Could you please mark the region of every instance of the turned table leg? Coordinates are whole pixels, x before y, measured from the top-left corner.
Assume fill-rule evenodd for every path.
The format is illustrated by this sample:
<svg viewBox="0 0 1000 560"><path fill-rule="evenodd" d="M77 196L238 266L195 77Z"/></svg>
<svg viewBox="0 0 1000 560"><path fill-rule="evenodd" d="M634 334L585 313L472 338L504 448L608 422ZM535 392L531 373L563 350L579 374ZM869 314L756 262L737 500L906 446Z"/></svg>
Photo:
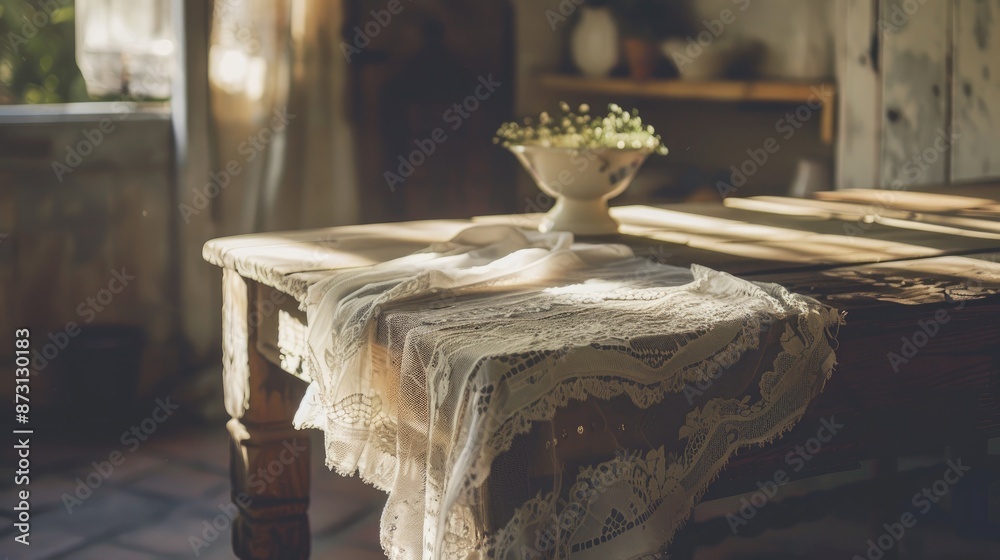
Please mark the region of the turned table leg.
<svg viewBox="0 0 1000 560"><path fill-rule="evenodd" d="M307 512L309 496L310 450L308 433L292 429L292 419L305 391L306 384L267 360L257 351L257 338L261 330L277 322L268 320L277 309L261 299L262 287L227 270L224 299L225 343L225 373L226 407L232 417L228 424L231 441L230 470L233 502L239 510L234 522L232 541L234 552L241 560L282 559L306 559L310 552L310 536Z"/></svg>

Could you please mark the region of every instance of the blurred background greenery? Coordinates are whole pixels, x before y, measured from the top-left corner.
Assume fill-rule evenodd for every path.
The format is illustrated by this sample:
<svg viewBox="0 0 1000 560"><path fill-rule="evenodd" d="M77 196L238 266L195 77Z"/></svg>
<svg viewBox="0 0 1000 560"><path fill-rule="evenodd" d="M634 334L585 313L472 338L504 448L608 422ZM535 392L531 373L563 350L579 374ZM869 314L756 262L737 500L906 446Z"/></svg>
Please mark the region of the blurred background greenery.
<svg viewBox="0 0 1000 560"><path fill-rule="evenodd" d="M0 0L0 104L23 104L56 103L91 101L75 58L75 36L74 5L71 0L49 0L45 2L32 2L25 0Z"/></svg>

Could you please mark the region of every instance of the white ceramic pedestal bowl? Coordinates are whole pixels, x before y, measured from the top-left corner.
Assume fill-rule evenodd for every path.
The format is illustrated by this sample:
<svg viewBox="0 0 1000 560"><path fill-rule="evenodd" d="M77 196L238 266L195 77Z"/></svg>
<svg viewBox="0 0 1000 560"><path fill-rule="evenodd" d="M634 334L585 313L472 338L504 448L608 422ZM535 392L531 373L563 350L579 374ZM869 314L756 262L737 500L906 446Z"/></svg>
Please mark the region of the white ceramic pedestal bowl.
<svg viewBox="0 0 1000 560"><path fill-rule="evenodd" d="M579 149L519 145L508 147L528 171L543 192L557 200L554 207L546 214L539 227L540 232L565 231L580 235L603 235L618 233L618 223L609 215L608 200L624 192L647 157L653 152L649 149L615 149L611 148Z"/></svg>

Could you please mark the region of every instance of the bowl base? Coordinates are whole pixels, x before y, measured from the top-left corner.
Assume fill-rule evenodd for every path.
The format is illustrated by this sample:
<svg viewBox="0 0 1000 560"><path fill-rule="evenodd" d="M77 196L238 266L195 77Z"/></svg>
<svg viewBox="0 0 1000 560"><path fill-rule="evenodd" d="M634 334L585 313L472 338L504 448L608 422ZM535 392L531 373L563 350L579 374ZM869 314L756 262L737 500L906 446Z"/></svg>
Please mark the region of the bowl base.
<svg viewBox="0 0 1000 560"><path fill-rule="evenodd" d="M566 231L578 235L609 235L618 233L619 224L610 216L607 201L603 199L584 200L561 197L557 197L556 205L544 216L538 230L542 232L557 231Z"/></svg>

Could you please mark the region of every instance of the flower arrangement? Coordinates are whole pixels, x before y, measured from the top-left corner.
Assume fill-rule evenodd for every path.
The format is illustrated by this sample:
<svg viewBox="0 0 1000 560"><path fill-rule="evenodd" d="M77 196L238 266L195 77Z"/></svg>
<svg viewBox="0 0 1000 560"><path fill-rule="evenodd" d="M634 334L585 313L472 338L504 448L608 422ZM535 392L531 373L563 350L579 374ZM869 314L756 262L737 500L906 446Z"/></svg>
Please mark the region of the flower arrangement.
<svg viewBox="0 0 1000 560"><path fill-rule="evenodd" d="M536 123L530 118L525 119L524 124L513 122L504 123L495 134L494 143L504 147L519 146L529 146L584 149L648 150L661 155L666 155L668 151L653 126L644 124L636 108L628 112L615 103L609 104L609 115L601 117L591 115L589 106L583 103L575 113L566 102L560 102L561 115L554 117L545 112L541 113Z"/></svg>
<svg viewBox="0 0 1000 560"><path fill-rule="evenodd" d="M553 117L543 111L536 122L529 118L522 124L514 122L504 123L497 132L493 142L508 149L532 176L540 190L557 201L539 224L539 231L565 231L580 235L603 235L617 233L618 224L609 213L608 200L625 191L646 159L653 153L665 155L668 151L652 126L644 124L637 110L627 111L616 104L610 104L607 116L591 116L589 105L583 104L574 112L566 102L560 102L560 115Z"/></svg>

